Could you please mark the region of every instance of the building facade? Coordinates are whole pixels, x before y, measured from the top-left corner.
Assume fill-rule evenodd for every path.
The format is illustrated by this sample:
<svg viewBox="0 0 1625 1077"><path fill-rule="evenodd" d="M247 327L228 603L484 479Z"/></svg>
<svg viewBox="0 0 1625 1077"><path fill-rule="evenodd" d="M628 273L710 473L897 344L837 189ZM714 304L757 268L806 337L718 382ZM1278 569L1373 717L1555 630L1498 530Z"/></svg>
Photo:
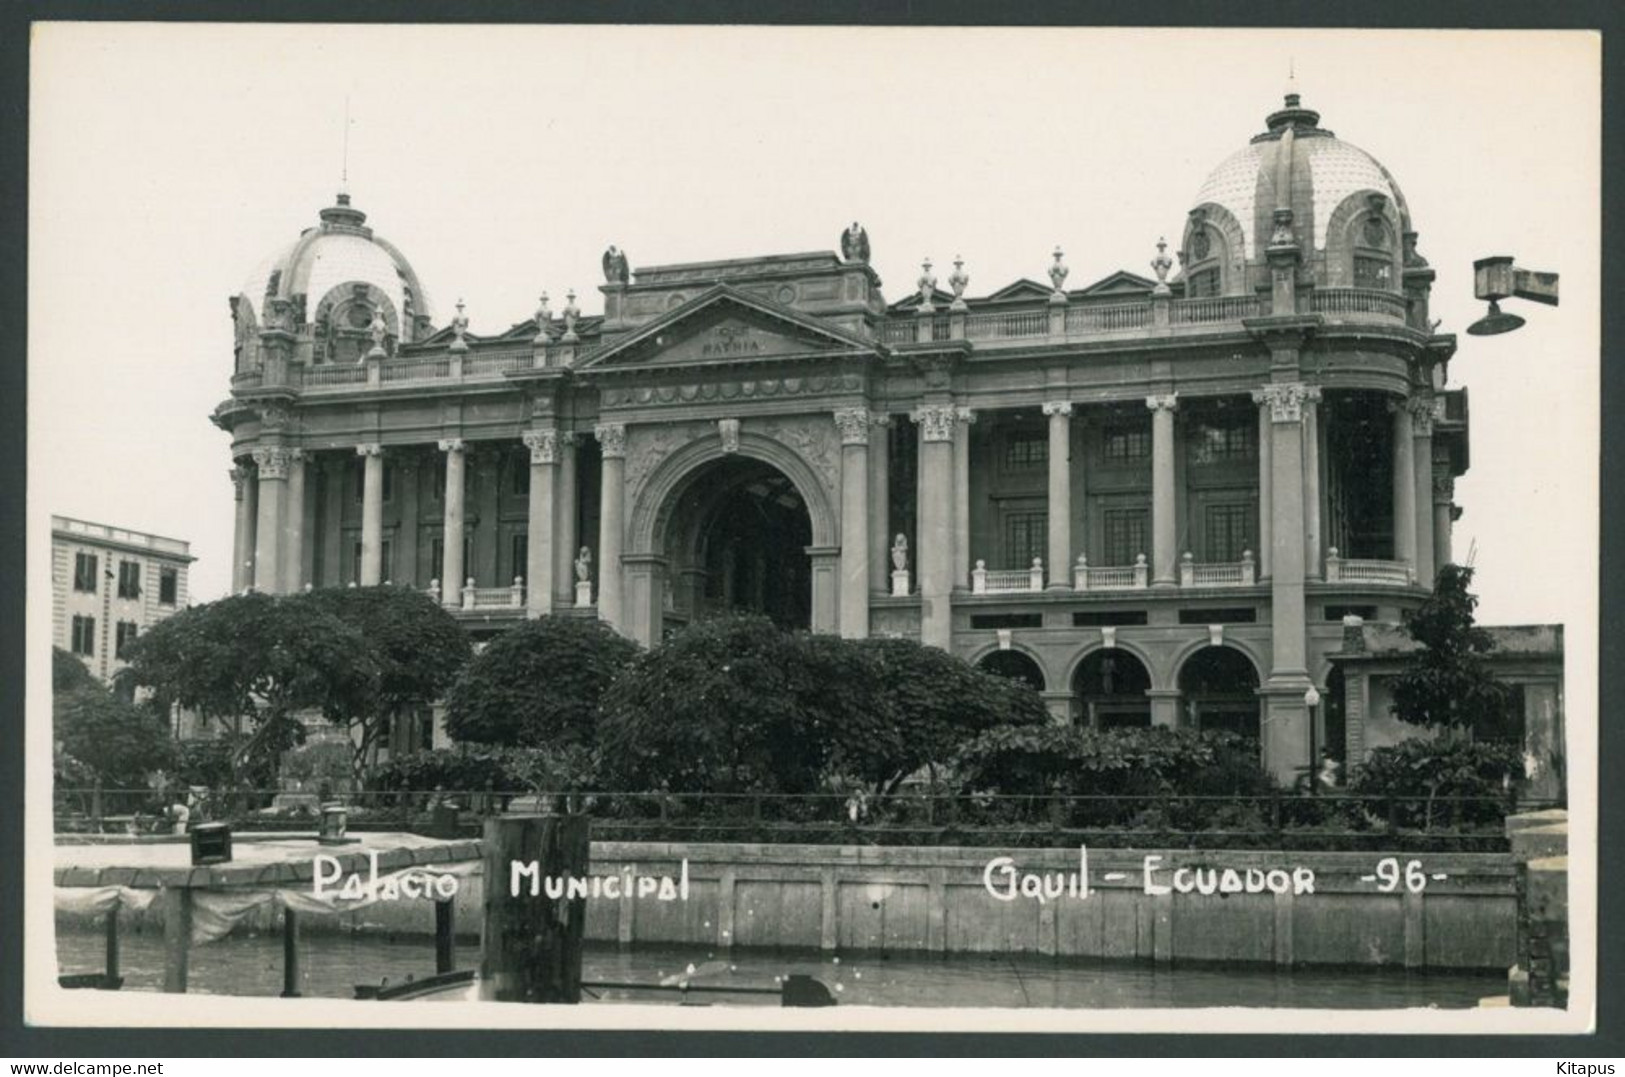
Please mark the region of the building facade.
<svg viewBox="0 0 1625 1077"><path fill-rule="evenodd" d="M1455 345L1428 317L1432 281L1405 198L1390 173L1290 96L1249 143L1213 170L1189 207L1175 258L1158 241L1150 277L1124 272L1075 288L1059 248L1043 275L975 297L961 261L940 279L928 261L909 295L887 302L860 225L843 232L839 251L636 268L613 246L605 255L601 314L582 314L574 295L493 337L470 334L461 308L440 328L413 268L343 196L289 247L276 253L230 301L237 333L230 395L212 416L231 435L236 489L235 587L287 592L310 586L389 583L431 590L477 633L550 612L599 617L644 644L717 611L746 608L812 631L909 636L1035 683L1061 721L1231 728L1258 738L1267 765L1290 778L1338 725L1341 697L1312 713L1305 694L1327 691L1348 618L1391 623L1426 597L1436 566L1451 560L1452 481L1469 466L1467 394L1446 377Z"/></svg>
<svg viewBox="0 0 1625 1077"><path fill-rule="evenodd" d="M122 655L125 647L147 629L188 605L188 568L194 560L185 541L58 516L52 516L52 637L55 645L78 656L95 676L107 684L124 665Z"/></svg>

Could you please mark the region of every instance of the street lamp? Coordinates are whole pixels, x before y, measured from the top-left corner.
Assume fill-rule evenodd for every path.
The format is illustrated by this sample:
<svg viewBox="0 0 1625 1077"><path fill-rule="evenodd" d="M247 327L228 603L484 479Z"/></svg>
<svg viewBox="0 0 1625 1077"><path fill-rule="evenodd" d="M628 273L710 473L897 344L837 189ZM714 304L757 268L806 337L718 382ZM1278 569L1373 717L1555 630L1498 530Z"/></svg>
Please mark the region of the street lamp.
<svg viewBox="0 0 1625 1077"><path fill-rule="evenodd" d="M1475 298L1489 300L1489 313L1468 327L1467 332L1473 335L1495 335L1515 330L1524 324L1524 319L1516 314L1501 312L1498 300L1514 297L1554 306L1558 305L1559 274L1527 270L1514 265L1512 256L1497 256L1476 260L1474 264Z"/></svg>
<svg viewBox="0 0 1625 1077"><path fill-rule="evenodd" d="M1319 693L1312 684L1305 693L1304 699L1308 712L1308 754L1309 758L1308 777L1309 792L1311 796L1318 795L1317 786L1316 764L1317 760L1316 741L1317 708L1321 700Z"/></svg>

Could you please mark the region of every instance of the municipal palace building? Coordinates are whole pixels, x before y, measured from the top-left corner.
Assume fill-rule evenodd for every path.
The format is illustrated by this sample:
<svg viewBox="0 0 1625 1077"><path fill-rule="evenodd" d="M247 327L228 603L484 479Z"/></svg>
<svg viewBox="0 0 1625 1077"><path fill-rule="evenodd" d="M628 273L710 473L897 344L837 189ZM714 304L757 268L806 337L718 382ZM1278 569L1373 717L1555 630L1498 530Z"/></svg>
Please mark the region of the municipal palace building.
<svg viewBox="0 0 1625 1077"><path fill-rule="evenodd" d="M812 632L913 637L1037 686L1056 718L1101 727L1150 724L1235 730L1259 739L1265 763L1283 778L1302 770L1320 745L1349 760L1402 737L1376 673L1392 656L1400 613L1419 604L1452 551L1453 481L1469 467L1468 393L1447 378L1456 337L1436 332L1428 310L1434 271L1418 251L1416 226L1396 178L1289 94L1256 135L1214 169L1192 198L1176 250L1159 241L1149 277L1123 271L1077 287L1058 248L1042 282L1025 279L973 296L963 266L924 266L912 292L887 301L861 224L834 221L840 249L683 264L633 265L613 246L603 256L602 314L582 313L573 295L493 337L471 334L461 307L441 325L419 275L344 194L230 298L235 328L235 374L212 420L231 435L236 501L234 590L391 584L429 590L479 636L546 613L599 618L646 646L707 615L746 609ZM1561 630L1511 630L1501 672L1528 682L1524 705L1551 738L1560 718L1560 678L1550 673Z"/></svg>

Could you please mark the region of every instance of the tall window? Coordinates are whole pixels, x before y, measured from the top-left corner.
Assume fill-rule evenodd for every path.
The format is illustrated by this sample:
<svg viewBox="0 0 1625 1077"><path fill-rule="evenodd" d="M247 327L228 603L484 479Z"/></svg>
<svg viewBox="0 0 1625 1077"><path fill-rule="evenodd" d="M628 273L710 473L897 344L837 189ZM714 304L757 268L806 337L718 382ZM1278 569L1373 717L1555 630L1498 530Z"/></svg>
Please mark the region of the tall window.
<svg viewBox="0 0 1625 1077"><path fill-rule="evenodd" d="M138 634L138 626L135 622L127 621L120 621L116 623L115 658L125 658L127 646L136 639Z"/></svg>
<svg viewBox="0 0 1625 1077"><path fill-rule="evenodd" d="M1151 449L1150 431L1147 426L1120 424L1106 427L1103 432L1103 454L1106 461L1112 463L1125 463L1149 457Z"/></svg>
<svg viewBox="0 0 1625 1077"><path fill-rule="evenodd" d="M1004 514L1004 545L1008 566L1014 568L1031 566L1033 559L1044 556L1047 540L1047 511L1015 511Z"/></svg>
<svg viewBox="0 0 1625 1077"><path fill-rule="evenodd" d="M1135 563L1137 556L1147 551L1148 520L1149 512L1143 508L1105 509L1102 514L1104 557L1106 565L1126 565Z"/></svg>
<svg viewBox="0 0 1625 1077"><path fill-rule="evenodd" d="M1195 464L1253 461L1257 459L1257 419L1249 414L1194 422L1188 427L1188 462Z"/></svg>
<svg viewBox="0 0 1625 1077"><path fill-rule="evenodd" d="M512 576L517 577L527 574L528 555L528 535L524 533L519 533L512 536L511 543L511 556Z"/></svg>
<svg viewBox="0 0 1625 1077"><path fill-rule="evenodd" d="M97 573L98 559L96 555L82 552L76 554L73 587L75 591L95 593L98 589Z"/></svg>
<svg viewBox="0 0 1625 1077"><path fill-rule="evenodd" d="M160 605L175 606L178 601L178 571L173 568L161 568L159 575L159 601Z"/></svg>
<svg viewBox="0 0 1625 1077"><path fill-rule="evenodd" d="M131 599L138 598L141 593L141 566L139 562L121 560L119 564L118 579L118 598Z"/></svg>
<svg viewBox="0 0 1625 1077"><path fill-rule="evenodd" d="M70 650L76 655L93 656L95 652L95 637L96 619L92 616L75 615L72 619Z"/></svg>
<svg viewBox="0 0 1625 1077"><path fill-rule="evenodd" d="M1216 562L1240 562L1243 552L1254 549L1253 534L1255 513L1251 505L1243 503L1208 505L1205 522L1205 547L1208 560Z"/></svg>
<svg viewBox="0 0 1625 1077"><path fill-rule="evenodd" d="M528 454L521 455L517 454L510 458L511 480L510 490L513 495L524 496L528 495L530 488L530 470Z"/></svg>
<svg viewBox="0 0 1625 1077"><path fill-rule="evenodd" d="M1393 288L1392 263L1389 258L1364 255L1357 255L1354 260L1355 282L1356 287L1390 290Z"/></svg>

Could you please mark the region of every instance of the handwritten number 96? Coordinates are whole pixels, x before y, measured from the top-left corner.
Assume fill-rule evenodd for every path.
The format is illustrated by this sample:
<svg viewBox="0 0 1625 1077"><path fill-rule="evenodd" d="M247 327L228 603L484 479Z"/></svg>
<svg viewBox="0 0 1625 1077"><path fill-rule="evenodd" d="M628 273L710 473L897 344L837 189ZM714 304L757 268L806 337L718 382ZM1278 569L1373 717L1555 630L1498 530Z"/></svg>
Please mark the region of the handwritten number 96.
<svg viewBox="0 0 1625 1077"><path fill-rule="evenodd" d="M1402 872L1398 859L1393 857L1381 859L1376 868L1379 889L1385 892L1395 892L1403 879L1404 886L1411 892L1418 893L1424 890L1427 884L1427 879L1419 860L1410 860L1405 864Z"/></svg>

